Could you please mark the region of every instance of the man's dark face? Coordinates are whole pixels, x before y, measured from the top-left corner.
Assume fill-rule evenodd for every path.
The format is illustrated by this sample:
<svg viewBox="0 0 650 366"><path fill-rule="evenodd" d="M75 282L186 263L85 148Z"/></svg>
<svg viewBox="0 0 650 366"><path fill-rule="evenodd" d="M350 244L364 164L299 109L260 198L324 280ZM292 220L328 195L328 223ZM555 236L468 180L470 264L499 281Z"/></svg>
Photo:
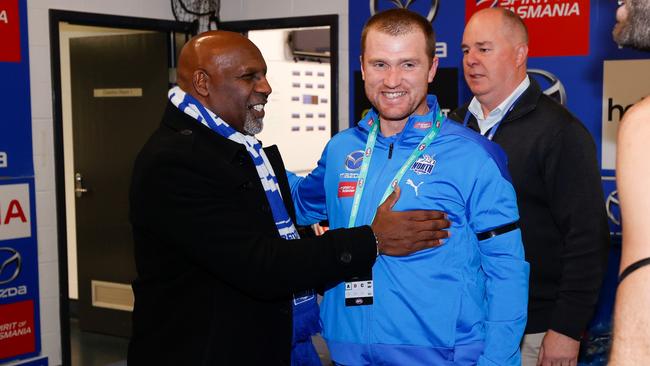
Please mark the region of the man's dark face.
<svg viewBox="0 0 650 366"><path fill-rule="evenodd" d="M209 92L207 107L235 129L245 134L254 135L261 132L263 126L264 108L268 96L272 90L266 78L267 67L261 53L252 43L242 41L237 47L233 47L226 52L214 56L207 72L210 78L208 86Z"/></svg>
<svg viewBox="0 0 650 366"><path fill-rule="evenodd" d="M650 0L624 0L622 5L618 8L616 15L617 23L614 28L613 33L614 40L621 46L627 46L639 49L650 50Z"/></svg>

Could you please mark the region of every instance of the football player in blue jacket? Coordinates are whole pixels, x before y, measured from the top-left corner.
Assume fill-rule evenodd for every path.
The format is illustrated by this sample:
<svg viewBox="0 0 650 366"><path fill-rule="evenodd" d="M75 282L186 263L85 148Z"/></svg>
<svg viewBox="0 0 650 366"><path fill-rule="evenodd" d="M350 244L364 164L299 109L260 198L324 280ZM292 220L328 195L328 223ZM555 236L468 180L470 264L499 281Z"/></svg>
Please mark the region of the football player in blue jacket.
<svg viewBox="0 0 650 366"><path fill-rule="evenodd" d="M403 257L379 256L370 274L330 285L326 290L321 307L322 331L336 365L521 365L519 346L526 321L529 267L524 258L515 193L508 174L504 153L498 146L463 126L446 120L434 95L427 96L428 85L434 78L438 63L435 53L435 37L430 23L419 15L404 9L393 9L376 14L368 21L362 33L361 62L366 95L374 106L356 126L338 134L328 143L315 170L304 179L289 173L298 222L304 225L328 219L331 228L351 227L370 223L376 209L395 188L401 194L393 210L432 209L446 212L452 224L449 237L443 245Z"/></svg>

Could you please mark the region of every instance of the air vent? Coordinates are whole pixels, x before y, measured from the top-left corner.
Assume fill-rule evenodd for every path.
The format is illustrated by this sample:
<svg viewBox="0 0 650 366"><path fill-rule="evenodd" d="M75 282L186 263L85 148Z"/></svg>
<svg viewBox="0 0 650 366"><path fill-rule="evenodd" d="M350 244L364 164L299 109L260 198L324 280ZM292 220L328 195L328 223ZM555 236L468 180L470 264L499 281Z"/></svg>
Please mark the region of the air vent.
<svg viewBox="0 0 650 366"><path fill-rule="evenodd" d="M131 285L119 283L91 280L92 298L92 306L116 310L133 311L134 297Z"/></svg>

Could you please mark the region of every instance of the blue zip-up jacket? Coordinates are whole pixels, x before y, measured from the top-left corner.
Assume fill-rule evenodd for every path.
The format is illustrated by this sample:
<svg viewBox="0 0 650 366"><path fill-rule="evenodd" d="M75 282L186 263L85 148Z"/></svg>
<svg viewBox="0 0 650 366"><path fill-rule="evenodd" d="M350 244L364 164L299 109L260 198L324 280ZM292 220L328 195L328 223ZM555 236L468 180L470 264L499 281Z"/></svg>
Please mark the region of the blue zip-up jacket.
<svg viewBox="0 0 650 366"><path fill-rule="evenodd" d="M505 155L498 146L472 131L445 119L438 135L400 181L401 195L393 210L429 209L447 212L451 223L450 236L442 246L421 251L406 257L379 256L373 268L374 298L372 305L347 307L344 300L344 283L332 284L326 291L321 307L323 330L333 361L343 365L521 365L519 346L526 322L529 265L525 262L520 232L517 228L479 242L477 235L519 221L515 193L507 171ZM371 120L380 121L377 113L372 109L357 126L335 135L326 147L316 169L304 179L290 174L290 182L298 222L304 225L328 219L331 229L348 226L353 197ZM388 137L378 134L356 222L357 226L371 223L386 187L434 123L439 106L434 95L427 98L430 110L427 115L411 115L401 133Z"/></svg>

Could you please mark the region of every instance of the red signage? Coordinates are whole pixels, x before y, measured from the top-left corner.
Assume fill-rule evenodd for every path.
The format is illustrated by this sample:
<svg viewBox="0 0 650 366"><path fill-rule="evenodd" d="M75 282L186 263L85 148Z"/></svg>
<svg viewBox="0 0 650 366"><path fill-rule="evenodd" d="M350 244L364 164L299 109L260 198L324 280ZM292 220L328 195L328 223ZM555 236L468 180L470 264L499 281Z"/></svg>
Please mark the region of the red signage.
<svg viewBox="0 0 650 366"><path fill-rule="evenodd" d="M0 3L0 41L0 62L21 62L20 47L20 32L19 13L18 0L2 0Z"/></svg>
<svg viewBox="0 0 650 366"><path fill-rule="evenodd" d="M6 184L0 185L0 240L6 240L31 237L30 206L29 186L25 183L20 184Z"/></svg>
<svg viewBox="0 0 650 366"><path fill-rule="evenodd" d="M466 0L466 22L477 11L486 8L498 6L509 9L521 17L524 21L529 31L529 56L535 57L544 56L572 56L589 54L590 6L590 0Z"/></svg>
<svg viewBox="0 0 650 366"><path fill-rule="evenodd" d="M34 306L33 300L31 300L8 304L0 305L0 360L28 353L35 352Z"/></svg>

